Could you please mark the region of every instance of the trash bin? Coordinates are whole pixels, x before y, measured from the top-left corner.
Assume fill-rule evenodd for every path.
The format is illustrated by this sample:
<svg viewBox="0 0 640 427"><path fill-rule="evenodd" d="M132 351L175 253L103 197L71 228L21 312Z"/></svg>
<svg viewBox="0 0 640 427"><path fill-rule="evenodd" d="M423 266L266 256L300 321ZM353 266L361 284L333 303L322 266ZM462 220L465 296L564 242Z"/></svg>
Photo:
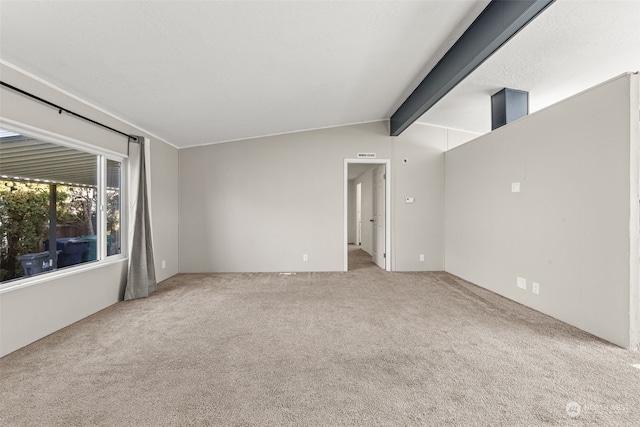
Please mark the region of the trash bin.
<svg viewBox="0 0 640 427"><path fill-rule="evenodd" d="M21 263L25 274L25 276L30 276L44 272L54 269L54 267L49 261L49 252L45 250L45 252L26 254L17 257ZM56 251L58 257L61 251Z"/></svg>
<svg viewBox="0 0 640 427"><path fill-rule="evenodd" d="M79 238L88 242L88 251L84 255L83 261L95 261L97 258L97 236L86 235L84 236L80 236Z"/></svg>
<svg viewBox="0 0 640 427"><path fill-rule="evenodd" d="M79 264L82 262L83 255L88 251L89 242L85 240L77 239L70 239L64 246L61 253L58 258L58 268Z"/></svg>
<svg viewBox="0 0 640 427"><path fill-rule="evenodd" d="M92 261L97 260L97 236L93 235L85 235L78 238L79 239L84 240L88 242L89 246L88 247L88 251L84 254L83 258L83 262ZM112 245L112 238L111 234L106 236L107 242L107 256L111 255Z"/></svg>
<svg viewBox="0 0 640 427"><path fill-rule="evenodd" d="M60 238L56 240L56 248L59 252L58 260L58 268L74 265L83 262L83 256L89 249L89 242L83 239L75 238ZM49 242L48 239L45 243L45 249L49 250Z"/></svg>

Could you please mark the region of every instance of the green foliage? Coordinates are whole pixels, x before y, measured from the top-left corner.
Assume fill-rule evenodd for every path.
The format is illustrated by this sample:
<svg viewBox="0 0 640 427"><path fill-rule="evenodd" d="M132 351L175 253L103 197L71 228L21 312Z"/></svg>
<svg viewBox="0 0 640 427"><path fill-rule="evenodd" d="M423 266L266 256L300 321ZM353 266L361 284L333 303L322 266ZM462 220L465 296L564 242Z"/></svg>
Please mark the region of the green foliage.
<svg viewBox="0 0 640 427"><path fill-rule="evenodd" d="M107 209L106 213L107 221L107 231L115 231L119 230L120 226L120 192L117 190L107 190Z"/></svg>
<svg viewBox="0 0 640 427"><path fill-rule="evenodd" d="M22 276L22 267L17 258L21 254L37 252L39 248L39 243L45 231L48 220L49 200L49 190L47 185L4 181L0 181L0 280L8 280Z"/></svg>
<svg viewBox="0 0 640 427"><path fill-rule="evenodd" d="M49 184L29 183L0 180L0 282L22 277L24 273L18 256L29 253L36 253L43 250L42 241L49 238ZM69 227L80 235L96 235L92 220L96 213L97 201L97 192L95 188L88 187L56 185L56 221L59 227ZM120 212L119 190L107 190L107 224L110 235L119 231ZM65 237L64 234L57 237Z"/></svg>
<svg viewBox="0 0 640 427"><path fill-rule="evenodd" d="M92 222L92 216L96 211L97 199L96 201L97 194L95 188L58 186L57 195L57 220L59 224L83 224L87 235L95 235Z"/></svg>

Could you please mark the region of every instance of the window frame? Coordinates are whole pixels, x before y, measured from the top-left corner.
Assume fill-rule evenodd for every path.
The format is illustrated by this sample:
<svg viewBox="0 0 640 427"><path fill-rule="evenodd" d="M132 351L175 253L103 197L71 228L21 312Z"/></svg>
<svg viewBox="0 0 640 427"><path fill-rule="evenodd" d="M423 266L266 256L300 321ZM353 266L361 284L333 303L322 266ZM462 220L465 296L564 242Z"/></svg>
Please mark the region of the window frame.
<svg viewBox="0 0 640 427"><path fill-rule="evenodd" d="M97 205L96 209L97 221L97 260L46 272L33 276L27 276L9 281L0 284L0 294L13 290L51 281L67 276L98 268L128 259L128 156L118 152L96 146L86 142L4 118L0 116L0 128L36 139L84 152L96 156L98 164L96 181L97 185ZM120 233L121 239L120 254L107 255L107 190L106 186L107 178L107 160L120 162L121 166L120 177Z"/></svg>

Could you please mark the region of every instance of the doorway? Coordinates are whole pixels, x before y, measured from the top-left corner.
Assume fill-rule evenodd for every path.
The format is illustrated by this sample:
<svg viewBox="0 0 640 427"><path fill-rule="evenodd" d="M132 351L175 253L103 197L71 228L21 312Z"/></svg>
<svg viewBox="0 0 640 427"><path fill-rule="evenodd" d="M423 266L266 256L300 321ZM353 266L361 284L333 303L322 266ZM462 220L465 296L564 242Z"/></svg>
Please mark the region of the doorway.
<svg viewBox="0 0 640 427"><path fill-rule="evenodd" d="M373 262L381 268L387 271L392 271L391 259L391 182L390 159L345 159L344 168L344 246L344 271L348 271L349 260L348 256L349 232L349 223L355 228L355 232L351 228L351 243L355 240L356 246L367 245ZM371 181L368 190L357 184L350 188L350 175L357 169L362 171L364 166L371 170ZM367 202L363 202L365 192L367 195Z"/></svg>

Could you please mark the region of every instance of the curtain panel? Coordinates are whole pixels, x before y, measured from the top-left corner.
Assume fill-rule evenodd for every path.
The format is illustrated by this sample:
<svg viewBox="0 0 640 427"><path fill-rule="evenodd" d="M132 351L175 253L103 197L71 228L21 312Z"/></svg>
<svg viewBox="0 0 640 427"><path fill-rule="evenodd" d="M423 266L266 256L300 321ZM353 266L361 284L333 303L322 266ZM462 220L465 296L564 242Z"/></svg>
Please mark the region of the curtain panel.
<svg viewBox="0 0 640 427"><path fill-rule="evenodd" d="M139 136L136 141L129 139L129 226L129 264L124 299L128 300L147 297L157 289L155 273L151 219L149 152L149 139Z"/></svg>

